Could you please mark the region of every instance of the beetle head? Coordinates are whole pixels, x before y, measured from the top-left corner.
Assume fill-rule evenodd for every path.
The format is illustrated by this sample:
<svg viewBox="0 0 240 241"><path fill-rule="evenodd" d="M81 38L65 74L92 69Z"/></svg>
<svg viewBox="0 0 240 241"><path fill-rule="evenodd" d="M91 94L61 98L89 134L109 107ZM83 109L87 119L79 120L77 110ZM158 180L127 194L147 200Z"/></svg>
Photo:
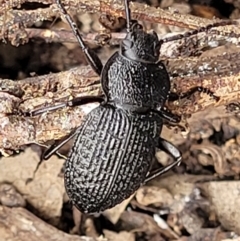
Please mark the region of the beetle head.
<svg viewBox="0 0 240 241"><path fill-rule="evenodd" d="M144 31L141 25L136 22L131 26L131 27L129 32L126 37L122 42L120 50L121 55L131 60L148 63L156 63L158 60L161 45L157 35L154 31L152 33L148 33Z"/></svg>

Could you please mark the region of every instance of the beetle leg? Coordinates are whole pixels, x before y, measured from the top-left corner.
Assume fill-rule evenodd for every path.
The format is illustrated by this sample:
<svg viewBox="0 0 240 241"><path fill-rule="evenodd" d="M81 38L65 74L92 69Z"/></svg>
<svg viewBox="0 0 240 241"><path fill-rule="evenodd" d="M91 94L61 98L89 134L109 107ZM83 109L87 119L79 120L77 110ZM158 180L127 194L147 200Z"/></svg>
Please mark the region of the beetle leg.
<svg viewBox="0 0 240 241"><path fill-rule="evenodd" d="M52 145L48 148L46 150L43 154L41 159L43 160L47 160L48 159L55 153L64 145L70 140L75 137L76 133L77 134L76 130L73 131L68 135L64 137L59 141L58 141Z"/></svg>
<svg viewBox="0 0 240 241"><path fill-rule="evenodd" d="M42 107L28 112L21 112L17 114L21 115L31 117L39 115L46 112L51 111L57 110L61 108L68 107L73 107L96 102L100 102L100 103L104 101L104 97L102 96L81 96L83 97L78 97L68 101L67 102L59 103L55 105Z"/></svg>
<svg viewBox="0 0 240 241"><path fill-rule="evenodd" d="M170 92L168 99L170 101L176 101L176 100L185 98L189 97L196 92L205 93L207 94L214 99L216 100L214 101L219 101L220 97L219 97L213 94L215 93L213 92L207 88L201 87L193 87L193 88L186 92L179 95L176 93Z"/></svg>
<svg viewBox="0 0 240 241"><path fill-rule="evenodd" d="M100 59L94 51L87 47L87 46L84 42L78 29L75 23L71 17L67 12L63 5L62 6L61 0L56 0L56 2L58 6L65 18L69 24L74 34L77 39L84 54L88 62L96 73L100 76L103 68L103 65Z"/></svg>
<svg viewBox="0 0 240 241"><path fill-rule="evenodd" d="M158 148L163 151L170 155L174 160L174 162L170 164L163 168L154 170L152 171L147 175L144 183L145 183L155 178L156 177L161 175L167 172L174 167L178 165L180 165L182 157L181 152L172 144L164 139L160 137L159 136Z"/></svg>
<svg viewBox="0 0 240 241"><path fill-rule="evenodd" d="M169 110L165 107L163 107L163 108L159 110L151 109L151 112L153 112L157 114L162 118L170 122L175 123L179 123L181 121L181 117L178 115L174 114Z"/></svg>
<svg viewBox="0 0 240 241"><path fill-rule="evenodd" d="M42 155L39 162L38 163L34 171L33 176L33 177L28 179L26 182L27 183L31 182L34 178L36 173L38 170L40 166L43 161L48 159L55 153L65 144L77 134L76 131L77 130L74 130L68 135L64 137L59 141L56 143L55 143L48 148L47 149ZM62 154L61 156L63 157Z"/></svg>

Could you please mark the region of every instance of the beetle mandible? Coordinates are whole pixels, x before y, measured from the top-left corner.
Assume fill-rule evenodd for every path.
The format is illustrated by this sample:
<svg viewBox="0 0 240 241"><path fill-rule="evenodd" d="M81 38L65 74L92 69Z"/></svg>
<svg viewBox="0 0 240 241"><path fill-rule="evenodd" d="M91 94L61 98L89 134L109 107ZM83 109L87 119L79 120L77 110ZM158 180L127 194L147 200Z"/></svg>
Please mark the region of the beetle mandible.
<svg viewBox="0 0 240 241"><path fill-rule="evenodd" d="M101 212L118 204L135 192L139 187L155 177L164 173L181 162L181 153L174 145L159 136L163 125L163 119L176 123L180 122L180 117L173 114L164 107L165 102L170 98L179 98L176 94L171 95L169 75L164 65L158 59L161 45L164 41L159 39L155 32L149 33L145 32L140 24L136 21L131 20L131 14L128 0L124 0L127 26L126 27L127 33L126 37L121 43L119 51L113 54L104 66L98 56L84 43L76 25L64 8L60 0L56 0L57 5L70 25L84 53L87 60L94 70L100 77L104 96L89 96L79 97L65 103L29 112L31 116L37 115L50 110L54 110L66 106L75 106L97 101L101 104L87 115L78 129L65 138L58 144L49 148L44 155L44 160L48 158L71 138L75 137L75 141L66 160L64 177L66 191L71 201L81 212L88 213ZM157 149L164 151L172 157L175 161L162 169L151 170ZM197 87L180 96L184 98L196 91L203 91L216 98L210 90L201 87Z"/></svg>

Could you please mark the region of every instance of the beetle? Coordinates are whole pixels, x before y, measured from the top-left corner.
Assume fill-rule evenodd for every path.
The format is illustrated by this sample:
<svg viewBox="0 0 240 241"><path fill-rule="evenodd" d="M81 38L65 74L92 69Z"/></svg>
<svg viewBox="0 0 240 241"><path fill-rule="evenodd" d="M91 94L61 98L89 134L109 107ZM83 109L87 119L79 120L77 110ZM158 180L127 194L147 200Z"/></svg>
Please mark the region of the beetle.
<svg viewBox="0 0 240 241"><path fill-rule="evenodd" d="M158 60L160 48L164 41L159 39L155 32L149 33L145 32L140 24L136 21L131 20L131 14L128 0L124 0L126 20L126 37L122 42L118 51L112 55L104 66L98 56L84 43L75 23L65 9L60 0L56 0L57 5L68 22L72 29L88 62L99 76L104 96L87 96L79 97L69 101L37 110L28 113L29 116L34 116L44 112L64 107L72 107L92 102L97 102L101 104L89 113L77 129L58 143L50 147L44 154L44 159L47 159L71 138L76 137L65 164L64 178L66 191L72 203L83 213L98 213L115 206L133 194L140 186L180 164L182 157L180 151L171 143L160 137L164 120L177 123L182 119L165 108L165 102L169 99L184 98L197 91L204 91L216 99L218 99L210 90L200 87L194 88L179 96L170 92L170 81L168 73L163 63ZM164 151L173 158L174 162L161 169L151 170L157 149Z"/></svg>

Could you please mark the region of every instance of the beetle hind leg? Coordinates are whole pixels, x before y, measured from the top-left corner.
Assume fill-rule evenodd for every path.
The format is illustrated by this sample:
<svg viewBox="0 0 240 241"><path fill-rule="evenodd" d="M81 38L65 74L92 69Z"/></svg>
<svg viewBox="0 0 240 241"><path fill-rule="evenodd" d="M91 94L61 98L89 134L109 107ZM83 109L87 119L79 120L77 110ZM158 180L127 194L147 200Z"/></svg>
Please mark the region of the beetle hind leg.
<svg viewBox="0 0 240 241"><path fill-rule="evenodd" d="M163 151L170 155L174 160L174 162L168 165L163 168L154 170L152 171L147 175L144 183L145 183L155 178L156 177L161 175L167 172L173 168L174 167L180 165L182 157L182 155L180 151L172 144L166 140L160 137L159 136L158 148Z"/></svg>

